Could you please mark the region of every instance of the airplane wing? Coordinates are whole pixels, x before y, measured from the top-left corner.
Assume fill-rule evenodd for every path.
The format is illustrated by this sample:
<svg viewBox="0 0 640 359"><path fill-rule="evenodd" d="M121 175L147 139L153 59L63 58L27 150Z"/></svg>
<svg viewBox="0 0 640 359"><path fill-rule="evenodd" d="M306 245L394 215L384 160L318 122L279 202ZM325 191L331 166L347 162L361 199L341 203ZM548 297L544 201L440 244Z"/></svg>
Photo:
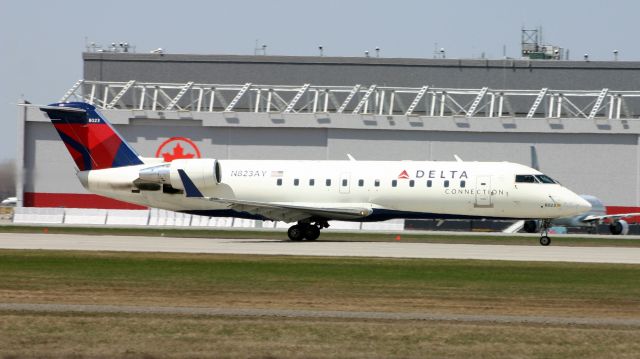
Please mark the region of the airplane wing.
<svg viewBox="0 0 640 359"><path fill-rule="evenodd" d="M261 215L272 220L288 222L293 222L313 217L320 217L329 219L348 220L363 218L371 214L372 210L364 205L358 206L351 204L330 203L315 204L311 203L280 203L248 201L207 197L202 197L203 199L214 202L228 205L229 208L240 212L247 212L252 214Z"/></svg>
<svg viewBox="0 0 640 359"><path fill-rule="evenodd" d="M184 171L179 168L178 173L183 183L187 197L198 198L217 203L225 204L231 209L241 212L245 212L266 217L272 220L288 222L293 222L313 217L320 217L329 219L348 220L363 218L371 214L372 209L370 204L363 203L359 204L349 203L305 203L269 202L251 201L210 197L206 197L202 194Z"/></svg>
<svg viewBox="0 0 640 359"><path fill-rule="evenodd" d="M591 222L602 221L606 219L610 219L614 220L632 217L640 216L640 213L625 213L621 214L601 215L590 215L581 220L584 222Z"/></svg>

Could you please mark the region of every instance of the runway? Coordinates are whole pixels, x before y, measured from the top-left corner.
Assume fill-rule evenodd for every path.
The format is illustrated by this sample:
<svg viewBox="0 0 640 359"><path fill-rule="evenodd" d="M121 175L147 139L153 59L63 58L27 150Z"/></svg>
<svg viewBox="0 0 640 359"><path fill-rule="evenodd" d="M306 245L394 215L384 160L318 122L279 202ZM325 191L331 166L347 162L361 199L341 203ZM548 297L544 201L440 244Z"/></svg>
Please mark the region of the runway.
<svg viewBox="0 0 640 359"><path fill-rule="evenodd" d="M297 242L263 239L224 239L123 236L78 235L64 234L32 234L0 233L0 249L28 249L106 251L152 252L237 254L363 257L494 260L603 263L640 264L640 248L614 247L566 247L553 245L546 247L535 245L530 246L512 245L413 243L395 242L331 242L327 241L305 242Z"/></svg>

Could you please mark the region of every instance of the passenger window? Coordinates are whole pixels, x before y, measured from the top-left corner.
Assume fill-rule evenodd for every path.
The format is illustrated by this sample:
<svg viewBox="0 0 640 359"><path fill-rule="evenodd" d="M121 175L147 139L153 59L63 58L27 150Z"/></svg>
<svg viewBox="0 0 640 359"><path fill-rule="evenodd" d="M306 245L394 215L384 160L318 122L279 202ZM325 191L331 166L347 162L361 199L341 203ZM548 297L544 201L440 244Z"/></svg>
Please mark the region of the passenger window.
<svg viewBox="0 0 640 359"><path fill-rule="evenodd" d="M380 185L380 180L378 179L377 178L374 182L374 186L377 187L381 186Z"/></svg>
<svg viewBox="0 0 640 359"><path fill-rule="evenodd" d="M465 180L461 180L460 182L460 186L461 188L465 188L466 184L466 181Z"/></svg>
<svg viewBox="0 0 640 359"><path fill-rule="evenodd" d="M346 179L342 179L342 186L345 187L348 185L348 180Z"/></svg>
<svg viewBox="0 0 640 359"><path fill-rule="evenodd" d="M397 180L392 180L392 187L397 187Z"/></svg>
<svg viewBox="0 0 640 359"><path fill-rule="evenodd" d="M412 187L414 187L415 183L415 182L414 180L410 180L409 182L409 186Z"/></svg>
<svg viewBox="0 0 640 359"><path fill-rule="evenodd" d="M314 186L315 182L315 180L313 179L309 179L309 186Z"/></svg>
<svg viewBox="0 0 640 359"><path fill-rule="evenodd" d="M429 187L432 187L432 180L427 180L426 184L428 188Z"/></svg>
<svg viewBox="0 0 640 359"><path fill-rule="evenodd" d="M326 179L326 186L331 186L331 179Z"/></svg>
<svg viewBox="0 0 640 359"><path fill-rule="evenodd" d="M294 179L293 184L295 185L293 186L298 186L299 184L299 179Z"/></svg>
<svg viewBox="0 0 640 359"><path fill-rule="evenodd" d="M282 178L278 178L277 181L277 186L281 186L283 182Z"/></svg>
<svg viewBox="0 0 640 359"><path fill-rule="evenodd" d="M359 187L363 187L364 185L364 181L363 179L359 179L358 184Z"/></svg>
<svg viewBox="0 0 640 359"><path fill-rule="evenodd" d="M445 188L449 187L449 180L445 180L444 182L444 186Z"/></svg>

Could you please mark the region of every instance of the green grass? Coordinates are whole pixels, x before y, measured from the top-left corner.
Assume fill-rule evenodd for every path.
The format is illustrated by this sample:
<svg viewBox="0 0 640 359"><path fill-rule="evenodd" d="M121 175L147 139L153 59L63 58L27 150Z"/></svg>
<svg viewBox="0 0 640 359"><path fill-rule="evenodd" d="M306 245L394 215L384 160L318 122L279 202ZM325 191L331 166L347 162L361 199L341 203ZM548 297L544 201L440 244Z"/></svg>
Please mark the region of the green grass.
<svg viewBox="0 0 640 359"><path fill-rule="evenodd" d="M640 318L640 265L631 265L449 260L342 258L187 254L0 250L0 303L71 303L123 305L192 306L231 308L263 308L476 314L500 314L605 318ZM0 357L162 357L331 358L414 357L485 358L508 357L531 358L601 357L634 358L640 355L640 332L635 328L603 325L599 326L436 322L350 319L278 318L247 318L136 314L47 313L0 311Z"/></svg>
<svg viewBox="0 0 640 359"><path fill-rule="evenodd" d="M139 236L161 236L183 238L247 238L276 239L287 240L285 230L255 230L179 228L156 228L86 227L52 226L32 226L0 225L0 233L37 233L70 234ZM386 242L395 241L397 235L401 235L401 241L406 242L439 243L499 244L526 245L538 245L538 238L534 236L525 236L519 235L511 236L487 234L483 235L454 234L427 233L415 233L404 231L395 233L343 232L323 231L320 240L325 241L379 241ZM586 235L582 237L568 237L560 235L552 235L553 245L576 246L611 246L640 247L640 240L623 237L603 238Z"/></svg>
<svg viewBox="0 0 640 359"><path fill-rule="evenodd" d="M637 358L640 353L640 331L634 328L606 328L479 324L466 324L414 321L379 321L319 319L194 317L182 316L121 315L16 313L0 313L0 357L66 358L70 357L129 358L345 358L556 358Z"/></svg>
<svg viewBox="0 0 640 359"><path fill-rule="evenodd" d="M610 312L637 316L640 312L640 265L625 265L443 260L282 257L226 255L207 255L100 253L2 250L0 256L0 301L10 301L12 292L18 298L50 298L54 302L121 304L153 304L218 306L254 306L288 308L352 309L362 304L374 310L446 310L482 307L494 313L510 312L526 313L532 309L552 313L579 305L588 307L596 314ZM517 309L521 304L529 302L524 311Z"/></svg>

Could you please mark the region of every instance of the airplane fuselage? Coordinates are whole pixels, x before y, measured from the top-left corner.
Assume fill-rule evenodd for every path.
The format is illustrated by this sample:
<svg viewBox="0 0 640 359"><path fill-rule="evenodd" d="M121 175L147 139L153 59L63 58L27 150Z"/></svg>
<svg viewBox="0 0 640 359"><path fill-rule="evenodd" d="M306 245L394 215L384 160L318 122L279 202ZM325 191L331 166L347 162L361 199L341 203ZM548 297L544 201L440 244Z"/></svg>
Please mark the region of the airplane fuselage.
<svg viewBox="0 0 640 359"><path fill-rule="evenodd" d="M556 218L579 213L584 209L575 199L574 193L557 183L516 183L516 175L540 175L540 172L522 165L505 162L383 161L288 161L266 160L219 160L217 178L199 186L199 190L207 197L274 203L301 204L321 207L325 204L354 204L371 209L371 214L358 220L373 221L394 218L534 218L542 219ZM81 182L92 192L129 202L147 206L212 216L241 215L228 212L228 206L186 197L181 190L168 191L164 188L148 190L138 188L133 184L140 176L140 172L155 165L131 166L80 172ZM264 216L247 216L249 218L264 218Z"/></svg>

